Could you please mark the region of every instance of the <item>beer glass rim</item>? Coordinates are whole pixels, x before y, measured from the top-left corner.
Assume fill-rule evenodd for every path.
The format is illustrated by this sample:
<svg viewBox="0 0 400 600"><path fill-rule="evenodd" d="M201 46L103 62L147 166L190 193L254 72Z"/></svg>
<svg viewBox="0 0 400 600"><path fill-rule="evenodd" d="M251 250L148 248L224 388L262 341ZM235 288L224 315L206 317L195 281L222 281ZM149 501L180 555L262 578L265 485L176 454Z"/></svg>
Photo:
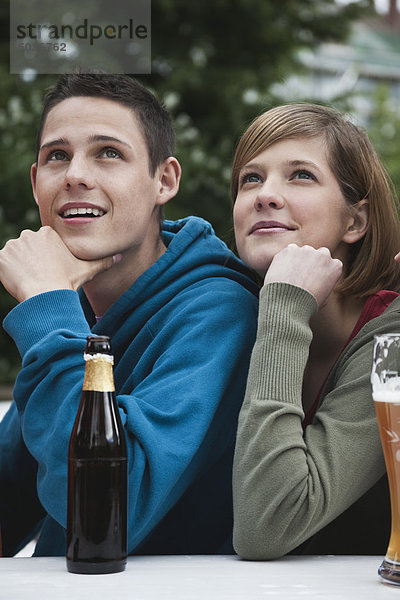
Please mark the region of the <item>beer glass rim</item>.
<svg viewBox="0 0 400 600"><path fill-rule="evenodd" d="M395 342L396 340L400 340L400 331L397 333L380 333L376 335L374 335L374 346L375 348L380 344L384 343L386 341L390 341Z"/></svg>
<svg viewBox="0 0 400 600"><path fill-rule="evenodd" d="M377 342L381 340L388 339L393 339L400 338L400 330L398 333L394 332L395 333L378 334L374 335L374 341Z"/></svg>

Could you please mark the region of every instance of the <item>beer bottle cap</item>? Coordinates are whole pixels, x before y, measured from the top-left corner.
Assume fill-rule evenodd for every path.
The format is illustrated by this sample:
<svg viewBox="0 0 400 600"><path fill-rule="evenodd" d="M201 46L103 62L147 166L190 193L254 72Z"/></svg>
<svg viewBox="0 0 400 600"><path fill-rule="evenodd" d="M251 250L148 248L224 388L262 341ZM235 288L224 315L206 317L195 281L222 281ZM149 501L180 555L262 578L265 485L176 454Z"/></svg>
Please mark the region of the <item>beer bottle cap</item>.
<svg viewBox="0 0 400 600"><path fill-rule="evenodd" d="M110 338L107 336L88 336L85 350L85 354L93 355L96 354L106 354L110 355L111 351Z"/></svg>

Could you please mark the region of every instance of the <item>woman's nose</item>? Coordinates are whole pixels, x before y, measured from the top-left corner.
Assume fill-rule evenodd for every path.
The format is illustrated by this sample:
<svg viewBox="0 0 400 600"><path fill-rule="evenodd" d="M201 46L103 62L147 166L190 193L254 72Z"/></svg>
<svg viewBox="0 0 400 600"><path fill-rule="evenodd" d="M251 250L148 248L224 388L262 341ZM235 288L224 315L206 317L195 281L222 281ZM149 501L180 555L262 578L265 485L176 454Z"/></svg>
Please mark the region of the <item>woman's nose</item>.
<svg viewBox="0 0 400 600"><path fill-rule="evenodd" d="M257 210L261 210L268 207L278 209L282 208L285 202L284 197L277 184L278 183L272 184L271 182L265 181L263 186L259 190L256 196L254 205Z"/></svg>

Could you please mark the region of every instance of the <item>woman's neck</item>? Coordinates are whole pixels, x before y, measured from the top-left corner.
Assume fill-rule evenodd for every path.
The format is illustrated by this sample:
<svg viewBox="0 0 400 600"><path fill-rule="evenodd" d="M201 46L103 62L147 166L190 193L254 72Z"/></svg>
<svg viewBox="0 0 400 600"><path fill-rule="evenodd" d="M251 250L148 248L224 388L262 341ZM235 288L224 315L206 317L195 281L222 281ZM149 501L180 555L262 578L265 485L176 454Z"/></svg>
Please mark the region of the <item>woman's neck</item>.
<svg viewBox="0 0 400 600"><path fill-rule="evenodd" d="M361 314L365 301L353 298L344 298L333 291L324 306L319 309L312 318L310 323L313 334L313 338L310 347L309 356L303 378L303 407L306 412L312 404L320 389L352 332Z"/></svg>
<svg viewBox="0 0 400 600"><path fill-rule="evenodd" d="M327 301L313 316L310 323L313 334L313 345L321 354L330 353L336 349L340 350L344 345L355 326L359 318L364 306L365 300L352 297L344 297L332 291Z"/></svg>

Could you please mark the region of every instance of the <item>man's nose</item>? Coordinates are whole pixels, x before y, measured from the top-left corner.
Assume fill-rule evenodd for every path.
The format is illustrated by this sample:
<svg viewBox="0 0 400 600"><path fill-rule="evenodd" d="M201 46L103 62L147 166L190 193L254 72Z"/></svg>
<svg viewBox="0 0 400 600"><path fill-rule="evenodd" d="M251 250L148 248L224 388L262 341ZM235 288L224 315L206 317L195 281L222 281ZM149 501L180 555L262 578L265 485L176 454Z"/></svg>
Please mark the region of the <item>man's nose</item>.
<svg viewBox="0 0 400 600"><path fill-rule="evenodd" d="M94 187L94 178L92 170L88 162L85 158L78 156L71 158L65 174L65 188L68 189L79 186L82 186L90 189Z"/></svg>

